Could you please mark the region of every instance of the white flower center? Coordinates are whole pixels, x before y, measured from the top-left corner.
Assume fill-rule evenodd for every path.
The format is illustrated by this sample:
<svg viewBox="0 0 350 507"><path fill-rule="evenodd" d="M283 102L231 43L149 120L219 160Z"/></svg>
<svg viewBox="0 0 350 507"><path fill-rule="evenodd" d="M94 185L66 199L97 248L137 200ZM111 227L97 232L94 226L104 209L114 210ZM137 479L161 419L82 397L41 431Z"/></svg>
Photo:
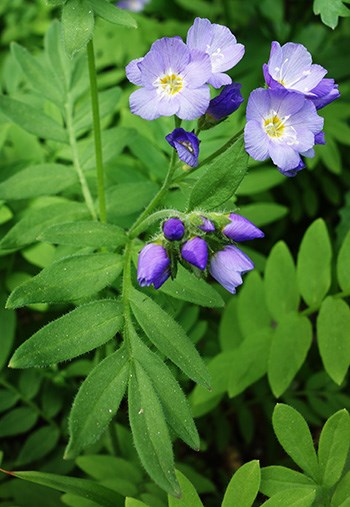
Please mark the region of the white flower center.
<svg viewBox="0 0 350 507"><path fill-rule="evenodd" d="M272 110L267 118L263 120L263 127L265 131L271 139L276 140L280 140L284 142L288 145L295 145L299 144L294 127L289 125L285 125L286 121L290 118L290 115L286 115L285 117L278 117L277 112Z"/></svg>
<svg viewBox="0 0 350 507"><path fill-rule="evenodd" d="M174 73L170 68L166 74L157 78L153 84L157 89L157 93L163 96L171 97L177 94L183 89L184 85L184 81L181 75Z"/></svg>

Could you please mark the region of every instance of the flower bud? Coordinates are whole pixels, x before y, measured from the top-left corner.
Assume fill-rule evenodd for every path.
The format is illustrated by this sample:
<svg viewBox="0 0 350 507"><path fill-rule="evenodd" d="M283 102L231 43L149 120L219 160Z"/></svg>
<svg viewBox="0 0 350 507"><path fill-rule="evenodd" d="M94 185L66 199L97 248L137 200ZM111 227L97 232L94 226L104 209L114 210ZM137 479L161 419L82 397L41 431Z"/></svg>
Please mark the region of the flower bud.
<svg viewBox="0 0 350 507"><path fill-rule="evenodd" d="M208 258L208 247L206 241L197 236L185 242L181 249L181 254L183 259L193 265L202 270L204 270L207 264Z"/></svg>
<svg viewBox="0 0 350 507"><path fill-rule="evenodd" d="M197 227L206 233L215 231L215 225L210 220L203 216L201 216L202 222L202 224Z"/></svg>
<svg viewBox="0 0 350 507"><path fill-rule="evenodd" d="M264 237L264 233L251 222L247 219L235 213L231 213L229 216L230 223L223 228L223 234L233 241L241 242L242 241L252 240L256 238L260 238Z"/></svg>
<svg viewBox="0 0 350 507"><path fill-rule="evenodd" d="M137 279L140 286L150 286L152 283L157 290L170 276L170 260L164 247L158 244L150 243L143 248L140 253L138 258Z"/></svg>
<svg viewBox="0 0 350 507"><path fill-rule="evenodd" d="M184 235L185 229L185 227L183 223L180 219L176 218L170 218L163 223L163 231L165 238L169 240L170 241L177 241L182 239Z"/></svg>
<svg viewBox="0 0 350 507"><path fill-rule="evenodd" d="M165 138L170 145L175 148L177 152L180 159L188 165L195 168L198 164L199 146L199 140L196 135L192 132L188 132L181 128L176 128L172 133L168 134Z"/></svg>
<svg viewBox="0 0 350 507"><path fill-rule="evenodd" d="M241 84L239 83L233 83L223 87L221 93L210 101L209 106L204 116L199 119L199 129L204 130L209 129L222 121L239 108L240 105L244 100L240 92Z"/></svg>

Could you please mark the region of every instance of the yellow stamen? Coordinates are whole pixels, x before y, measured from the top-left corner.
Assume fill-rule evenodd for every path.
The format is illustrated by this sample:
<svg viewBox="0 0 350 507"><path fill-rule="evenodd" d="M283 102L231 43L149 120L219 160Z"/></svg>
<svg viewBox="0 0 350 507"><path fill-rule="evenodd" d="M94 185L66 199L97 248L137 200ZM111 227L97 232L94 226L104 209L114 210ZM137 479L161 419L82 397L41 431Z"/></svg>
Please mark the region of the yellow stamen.
<svg viewBox="0 0 350 507"><path fill-rule="evenodd" d="M171 74L165 75L165 76L159 79L160 86L162 90L166 93L170 95L173 95L179 92L180 92L183 87L183 81L182 77L173 73Z"/></svg>
<svg viewBox="0 0 350 507"><path fill-rule="evenodd" d="M282 136L284 132L285 127L284 125L284 121L277 116L275 115L270 118L264 120L264 128L267 134L271 137L277 138Z"/></svg>

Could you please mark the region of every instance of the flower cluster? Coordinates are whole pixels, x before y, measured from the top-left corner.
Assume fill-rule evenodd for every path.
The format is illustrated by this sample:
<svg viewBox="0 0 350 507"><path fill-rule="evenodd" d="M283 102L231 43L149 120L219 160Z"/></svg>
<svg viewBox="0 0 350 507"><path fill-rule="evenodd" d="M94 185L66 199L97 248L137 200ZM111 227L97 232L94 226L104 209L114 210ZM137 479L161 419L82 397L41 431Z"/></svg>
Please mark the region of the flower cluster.
<svg viewBox="0 0 350 507"><path fill-rule="evenodd" d="M148 244L141 250L138 260L137 278L140 286L148 286L152 285L157 289L171 276L176 272L176 262L178 261L186 267L202 272L209 272L218 282L230 292L234 294L237 286L243 283L242 274L253 269L254 265L250 258L237 247L233 242L240 242L263 237L264 233L248 220L240 215L232 213L227 217L214 213L206 217L198 214L193 214L182 220L176 217L167 219L163 224L161 237L156 242Z"/></svg>
<svg viewBox="0 0 350 507"><path fill-rule="evenodd" d="M314 157L314 144L324 144L323 125L323 120L316 111L339 97L338 87L333 79L323 78L327 72L321 65L312 64L312 59L310 54L302 44L287 43L281 47L278 42L273 42L268 63L263 66L264 75L268 89L259 88L253 91L249 97L247 109L247 123L245 127L245 146L248 153L256 160L263 161L270 157L281 173L287 176L293 176L300 170L305 167L302 157Z"/></svg>
<svg viewBox="0 0 350 507"><path fill-rule="evenodd" d="M126 73L129 81L141 88L132 93L130 97L130 106L132 113L136 114L147 120L152 120L162 116L177 115L180 119L189 120L197 119L207 111L210 100L209 84L216 88L231 84L232 80L225 72L233 67L240 61L244 54L244 46L238 43L235 37L227 27L211 23L208 19L196 18L187 35L186 43L179 37L163 38L156 41L145 56L132 61L126 66Z"/></svg>

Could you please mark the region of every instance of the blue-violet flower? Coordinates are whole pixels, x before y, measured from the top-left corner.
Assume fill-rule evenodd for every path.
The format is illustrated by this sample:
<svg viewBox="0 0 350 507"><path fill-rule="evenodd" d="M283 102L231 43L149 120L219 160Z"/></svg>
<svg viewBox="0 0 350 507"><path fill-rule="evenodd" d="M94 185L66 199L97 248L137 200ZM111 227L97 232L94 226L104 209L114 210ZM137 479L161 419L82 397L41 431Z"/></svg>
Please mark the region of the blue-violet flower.
<svg viewBox="0 0 350 507"><path fill-rule="evenodd" d="M244 100L242 96L240 91L241 87L241 83L232 83L232 84L225 86L217 97L214 98L210 101L209 106L206 112L206 116L212 117L216 122L220 121L224 119L238 109L240 105Z"/></svg>
<svg viewBox="0 0 350 507"><path fill-rule="evenodd" d="M198 228L207 233L216 231L215 230L215 226L212 221L203 216L201 216L202 222L202 224L198 226Z"/></svg>
<svg viewBox="0 0 350 507"><path fill-rule="evenodd" d="M214 278L225 288L232 293L236 293L236 287L243 283L242 277L241 275L253 269L254 265L250 258L237 247L233 245L230 245L214 254L211 259L209 271Z"/></svg>
<svg viewBox="0 0 350 507"><path fill-rule="evenodd" d="M150 243L145 246L141 251L138 258L137 279L140 286L150 286L152 283L157 290L170 276L170 260L164 247L158 244Z"/></svg>
<svg viewBox="0 0 350 507"><path fill-rule="evenodd" d="M177 152L180 159L188 165L192 167L196 167L198 165L199 147L200 142L196 135L192 132L188 132L181 128L176 128L172 133L168 134L165 138L172 147L176 149Z"/></svg>
<svg viewBox="0 0 350 507"><path fill-rule="evenodd" d="M230 223L223 228L223 234L231 240L239 242L244 241L251 240L264 237L264 233L250 221L244 217L234 213L229 214Z"/></svg>
<svg viewBox="0 0 350 507"><path fill-rule="evenodd" d="M151 0L122 0L116 3L117 7L128 10L134 12L141 12L144 8L150 1Z"/></svg>
<svg viewBox="0 0 350 507"><path fill-rule="evenodd" d="M176 218L170 218L163 223L163 231L165 238L171 241L177 241L182 239L184 235L185 231L185 227L183 222L180 219Z"/></svg>
<svg viewBox="0 0 350 507"><path fill-rule="evenodd" d="M206 241L197 236L185 242L181 249L181 254L183 259L193 265L202 270L204 270L207 264L208 258L208 247Z"/></svg>

